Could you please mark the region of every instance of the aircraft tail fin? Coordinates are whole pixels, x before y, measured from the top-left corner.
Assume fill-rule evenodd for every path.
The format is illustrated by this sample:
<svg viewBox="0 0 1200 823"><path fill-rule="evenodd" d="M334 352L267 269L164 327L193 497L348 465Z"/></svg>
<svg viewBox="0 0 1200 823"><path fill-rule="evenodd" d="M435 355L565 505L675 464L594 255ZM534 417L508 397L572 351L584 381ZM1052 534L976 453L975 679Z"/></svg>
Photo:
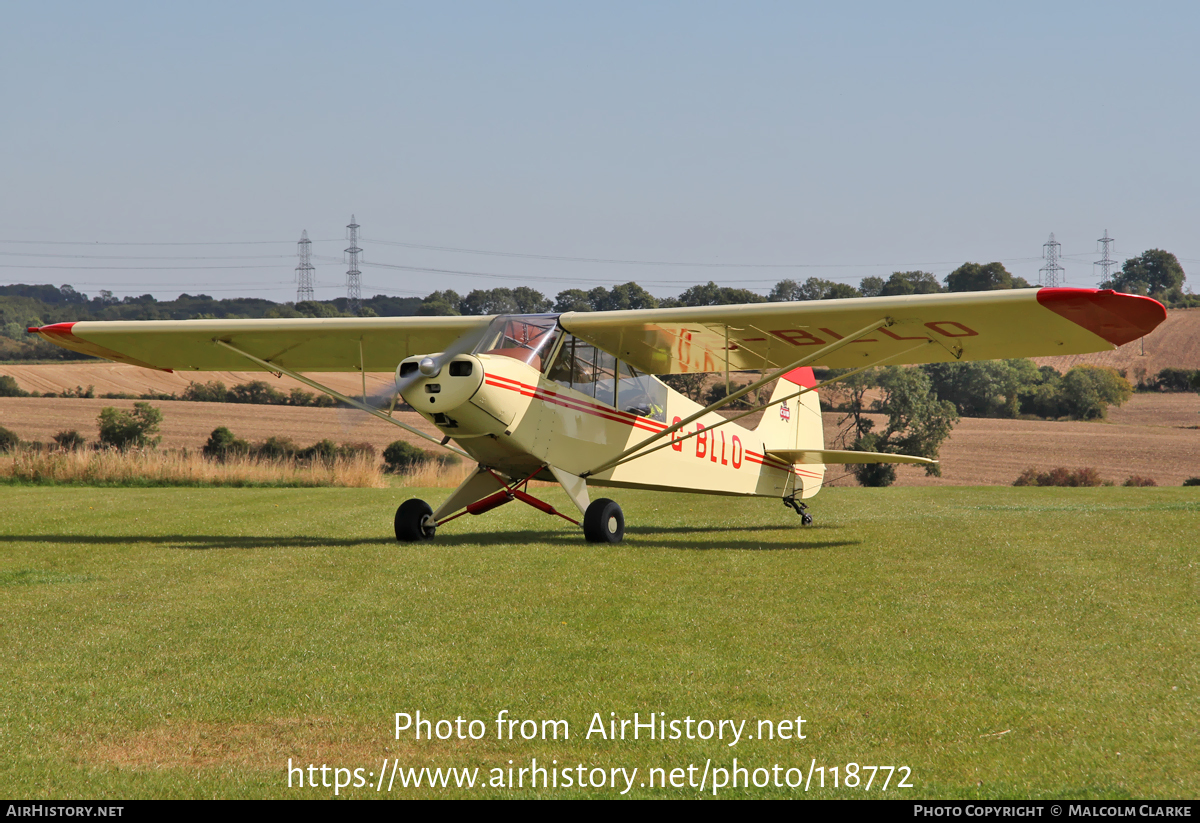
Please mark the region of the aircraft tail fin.
<svg viewBox="0 0 1200 823"><path fill-rule="evenodd" d="M808 391L796 398L787 399L766 408L755 432L761 440L766 453L800 450L818 452L825 449L822 419L817 391ZM817 382L811 367L800 367L786 374L777 381L770 398L771 403L790 396L804 388L812 388ZM801 471L796 473L796 483L801 487L802 497L807 498L817 493L823 480L825 469L823 463L806 463Z"/></svg>

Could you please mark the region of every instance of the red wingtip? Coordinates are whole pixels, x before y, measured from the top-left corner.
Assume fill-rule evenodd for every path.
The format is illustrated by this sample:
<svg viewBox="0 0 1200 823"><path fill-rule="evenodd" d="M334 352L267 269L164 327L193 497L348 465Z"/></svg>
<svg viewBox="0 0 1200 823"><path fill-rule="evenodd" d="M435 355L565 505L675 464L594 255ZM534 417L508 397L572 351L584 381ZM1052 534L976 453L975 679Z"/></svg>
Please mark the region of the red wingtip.
<svg viewBox="0 0 1200 823"><path fill-rule="evenodd" d="M1045 307L1083 327L1117 346L1136 340L1154 330L1166 317L1166 309L1160 302L1148 297L1119 293L1114 291L1078 288L1042 288L1037 293L1038 302Z"/></svg>
<svg viewBox="0 0 1200 823"><path fill-rule="evenodd" d="M76 322L61 322L38 327L29 327L27 332L54 335L62 337L72 337L72 328Z"/></svg>

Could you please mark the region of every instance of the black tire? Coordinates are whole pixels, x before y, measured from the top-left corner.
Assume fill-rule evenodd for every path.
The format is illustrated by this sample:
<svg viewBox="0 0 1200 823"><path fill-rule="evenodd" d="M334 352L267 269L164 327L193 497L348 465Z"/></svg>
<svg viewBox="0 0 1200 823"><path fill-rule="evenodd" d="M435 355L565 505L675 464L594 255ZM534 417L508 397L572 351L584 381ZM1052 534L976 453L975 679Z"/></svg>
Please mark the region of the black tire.
<svg viewBox="0 0 1200 823"><path fill-rule="evenodd" d="M611 499L602 498L594 501L588 506L583 519L583 525L585 536L588 542L616 544L622 541L624 533L624 517L620 506Z"/></svg>
<svg viewBox="0 0 1200 823"><path fill-rule="evenodd" d="M432 509L428 503L419 499L409 499L400 505L396 511L394 523L396 540L403 542L411 542L430 539L434 537L436 528L432 520Z"/></svg>

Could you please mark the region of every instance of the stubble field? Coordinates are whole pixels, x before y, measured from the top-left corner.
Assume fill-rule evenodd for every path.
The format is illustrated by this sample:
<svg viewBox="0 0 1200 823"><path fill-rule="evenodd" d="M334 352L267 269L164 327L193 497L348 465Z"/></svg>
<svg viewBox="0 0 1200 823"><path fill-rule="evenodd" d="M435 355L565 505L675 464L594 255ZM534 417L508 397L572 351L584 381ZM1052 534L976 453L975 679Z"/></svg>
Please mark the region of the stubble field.
<svg viewBox="0 0 1200 823"><path fill-rule="evenodd" d="M1096 467L1102 476L1119 484L1132 474L1153 478L1161 485L1179 485L1189 477L1200 476L1200 397L1196 394L1136 394L1124 407L1111 409L1108 422L1057 422L964 418L941 449L943 477L930 479L919 467L899 467L900 485L1008 485L1029 465L1042 469ZM163 448L201 449L214 427L225 425L244 440L259 441L272 436L287 436L304 446L326 438L339 442L369 442L380 452L397 438L436 451L435 445L364 413L337 409L168 401L154 402L163 412ZM135 401L63 398L0 398L0 424L17 432L22 439L49 442L58 431L76 429L91 441L97 437L97 416L104 406L131 408ZM416 413L398 413L400 419L439 438L441 434ZM833 448L840 414L825 413L826 445ZM852 483L840 468L832 465L827 474L831 485Z"/></svg>

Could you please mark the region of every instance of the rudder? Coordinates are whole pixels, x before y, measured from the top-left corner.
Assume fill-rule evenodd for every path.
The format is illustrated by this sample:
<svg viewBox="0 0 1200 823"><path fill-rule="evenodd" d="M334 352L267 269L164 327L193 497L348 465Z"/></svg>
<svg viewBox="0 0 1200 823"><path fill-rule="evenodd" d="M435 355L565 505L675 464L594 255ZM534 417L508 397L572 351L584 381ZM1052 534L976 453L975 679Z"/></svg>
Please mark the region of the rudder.
<svg viewBox="0 0 1200 823"><path fill-rule="evenodd" d="M768 405L755 431L761 440L766 450L785 449L813 449L820 450L825 448L822 417L817 391L810 391L781 403L776 402L804 388L816 386L817 381L811 367L800 367L784 375L777 381L769 401L776 405ZM806 465L797 467L796 482L801 485L803 499L815 495L821 486L825 471L824 465Z"/></svg>

